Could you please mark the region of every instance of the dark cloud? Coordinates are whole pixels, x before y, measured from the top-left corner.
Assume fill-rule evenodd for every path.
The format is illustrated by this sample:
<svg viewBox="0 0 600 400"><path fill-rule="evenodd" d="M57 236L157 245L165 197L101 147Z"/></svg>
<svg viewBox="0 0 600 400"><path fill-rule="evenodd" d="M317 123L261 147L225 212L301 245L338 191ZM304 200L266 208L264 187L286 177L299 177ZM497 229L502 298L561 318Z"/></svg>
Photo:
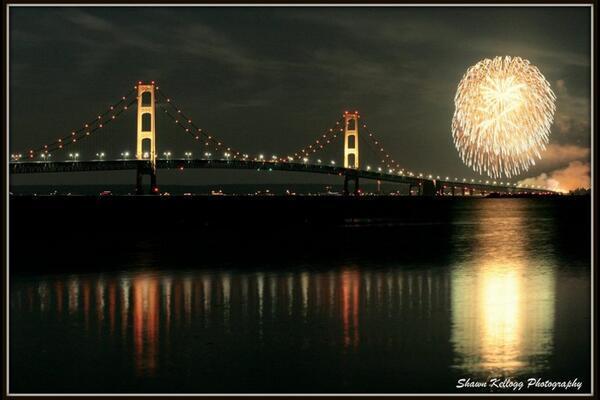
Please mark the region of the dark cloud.
<svg viewBox="0 0 600 400"><path fill-rule="evenodd" d="M438 175L476 176L461 162L452 142L450 129L455 89L467 67L488 56L513 55L530 59L544 73L558 95L557 108L550 144L590 149L590 9L586 7L542 7L326 8L144 7L10 7L10 126L11 150L21 150L63 135L129 90L140 79L155 80L203 127L217 133L228 143L249 153L261 152L283 154L294 151L315 138L346 109L358 109L392 154L410 170ZM113 128L114 150L134 147L134 120L126 118ZM165 122L159 122L159 148L178 133ZM538 163L528 176L549 172L550 164ZM311 175L291 179L312 180ZM176 151L184 151L184 141Z"/></svg>

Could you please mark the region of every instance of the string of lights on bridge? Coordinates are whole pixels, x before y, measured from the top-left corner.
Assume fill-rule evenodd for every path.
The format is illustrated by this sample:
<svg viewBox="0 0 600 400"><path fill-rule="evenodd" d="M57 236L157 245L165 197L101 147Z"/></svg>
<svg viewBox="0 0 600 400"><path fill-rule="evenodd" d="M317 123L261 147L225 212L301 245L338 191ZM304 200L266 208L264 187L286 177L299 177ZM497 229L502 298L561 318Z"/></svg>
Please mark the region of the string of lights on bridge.
<svg viewBox="0 0 600 400"><path fill-rule="evenodd" d="M136 102L136 98L128 102L127 100L134 94L137 87L125 94L127 95L122 96L118 102L112 105L106 110L99 114L92 120L84 124L79 128L72 131L67 135L58 138L54 141L43 145L35 149L29 149L26 153L26 158L31 160L38 156L43 160L50 160L52 152L62 149L66 146L76 143L80 140L91 135L117 119L123 112L127 110ZM23 153L10 154L13 161L17 161L23 158ZM78 158L78 153L70 153L70 158ZM109 118L105 118L108 114L112 114Z"/></svg>
<svg viewBox="0 0 600 400"><path fill-rule="evenodd" d="M306 164L310 162L309 157L326 148L336 138L343 135L344 130L343 125L344 115L314 141L296 152L285 157L279 157L273 154L270 159L261 154L254 157L225 145L223 141L196 125L191 118L178 107L173 100L162 91L159 86L155 86L156 94L173 110L173 114L165 107L164 112L176 125L196 141L203 139L203 143L206 148L211 144L221 151L225 160L233 159L246 160L251 159L268 163L302 162ZM130 91L91 121L85 123L79 128L72 131L67 135L34 149L29 149L26 153L26 159L33 160L37 156L44 162L49 162L53 152L64 148L94 134L116 119L138 101L136 96L130 99L137 89L136 85ZM418 173L406 170L387 152L381 141L369 128L366 123L362 122L361 126L381 157L380 164L375 168L378 173L418 178L450 181L450 176L442 178L438 175ZM536 189L547 189L541 186L531 185L520 185L516 183L462 178L463 183L509 186ZM22 153L15 153L10 155L13 161L19 161L24 158ZM68 155L71 161L78 161L79 153L71 151ZM97 152L96 156L100 161L106 157L106 152ZM120 152L121 159L127 159L130 155L129 151ZM186 159L192 159L192 151L187 151L183 153ZM169 151L164 151L163 156L169 160L173 154ZM204 157L210 159L213 153L205 151ZM366 171L373 171L372 166L366 165ZM317 164L322 164L322 159L316 159ZM462 180L455 177L454 182L458 183ZM335 161L331 159L330 164L335 166Z"/></svg>

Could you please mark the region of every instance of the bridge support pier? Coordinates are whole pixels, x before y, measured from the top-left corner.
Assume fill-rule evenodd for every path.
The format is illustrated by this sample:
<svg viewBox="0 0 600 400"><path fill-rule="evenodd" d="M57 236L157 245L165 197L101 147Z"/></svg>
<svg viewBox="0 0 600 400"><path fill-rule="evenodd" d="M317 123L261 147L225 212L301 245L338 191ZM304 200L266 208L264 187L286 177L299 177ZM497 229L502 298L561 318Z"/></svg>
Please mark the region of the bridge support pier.
<svg viewBox="0 0 600 400"><path fill-rule="evenodd" d="M145 166L139 165L137 169L136 176L136 194L140 195L144 194L143 185L143 175L150 175L150 194L158 194L158 191L156 175L156 169L151 166Z"/></svg>
<svg viewBox="0 0 600 400"><path fill-rule="evenodd" d="M359 194L359 179L357 175L353 174L346 174L344 180L344 195L348 195L350 194L349 189L349 182L352 181L354 182L354 188L353 192L355 196Z"/></svg>

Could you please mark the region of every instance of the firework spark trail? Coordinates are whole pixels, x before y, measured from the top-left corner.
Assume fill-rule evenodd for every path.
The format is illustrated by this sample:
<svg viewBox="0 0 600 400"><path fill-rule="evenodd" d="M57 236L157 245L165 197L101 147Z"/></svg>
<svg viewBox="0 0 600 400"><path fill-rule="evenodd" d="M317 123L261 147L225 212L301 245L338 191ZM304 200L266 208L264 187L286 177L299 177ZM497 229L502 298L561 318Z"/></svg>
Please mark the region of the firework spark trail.
<svg viewBox="0 0 600 400"><path fill-rule="evenodd" d="M549 84L539 70L528 61L519 57L506 56L483 60L468 69L459 84L455 98L455 110L452 122L452 134L455 145L464 163L479 173L485 173L494 178L514 176L526 171L539 159L549 140L549 135L554 115L556 98Z"/></svg>

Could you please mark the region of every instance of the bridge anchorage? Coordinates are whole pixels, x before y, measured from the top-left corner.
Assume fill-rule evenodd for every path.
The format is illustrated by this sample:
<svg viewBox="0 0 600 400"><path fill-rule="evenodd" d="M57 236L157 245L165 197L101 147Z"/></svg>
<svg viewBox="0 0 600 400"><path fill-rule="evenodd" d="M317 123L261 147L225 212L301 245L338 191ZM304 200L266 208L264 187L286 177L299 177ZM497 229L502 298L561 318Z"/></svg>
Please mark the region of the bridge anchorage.
<svg viewBox="0 0 600 400"><path fill-rule="evenodd" d="M158 194L157 170L198 168L288 171L334 175L344 177L344 195L360 195L359 182L366 180L404 184L408 186L410 195L437 196L450 195L475 196L493 192L506 193L551 193L546 188L507 182L487 181L434 176L430 174L414 173L404 168L386 151L381 142L362 120L358 111L347 111L330 127L317 137L315 141L296 152L283 157L258 155L254 157L225 145L222 140L200 128L153 81L144 83L140 81L137 85L110 108L79 128L56 140L25 152L11 155L10 172L14 174L33 173L126 170L136 170L136 194L144 194L144 177L149 176L150 180L149 194ZM78 152L68 152L68 159L61 160L57 159L67 149L78 148L79 142L104 129L124 112L137 104L137 127L135 156L131 160L128 152L122 152L120 157L108 158L104 152L96 152L96 158L80 160ZM192 152L186 152L183 158L172 157L170 152L163 153L164 157L160 157L157 148L157 132L156 128L157 100L161 105L159 114L165 113L175 125L200 145L200 157L192 157ZM322 150L332 144L338 136L343 138L343 161L339 166L333 161L327 163L317 158ZM379 161L375 166L366 165L363 155L371 149ZM363 146L361 150L359 138L363 140Z"/></svg>

